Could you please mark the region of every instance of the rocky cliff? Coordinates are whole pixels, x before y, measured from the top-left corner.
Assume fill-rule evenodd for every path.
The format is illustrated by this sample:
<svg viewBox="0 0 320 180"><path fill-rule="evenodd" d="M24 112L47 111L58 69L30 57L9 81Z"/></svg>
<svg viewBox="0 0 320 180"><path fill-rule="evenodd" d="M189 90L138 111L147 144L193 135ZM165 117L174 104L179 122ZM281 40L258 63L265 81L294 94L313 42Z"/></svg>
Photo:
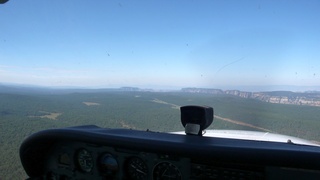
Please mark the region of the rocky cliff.
<svg viewBox="0 0 320 180"><path fill-rule="evenodd" d="M180 91L184 92L195 93L220 94L224 94L236 96L243 98L249 98L271 103L286 104L303 105L316 106L320 106L320 92L305 92L301 93L287 91L283 91L261 92L248 92L236 90L226 90L224 91L220 89L215 89L195 88L184 88Z"/></svg>

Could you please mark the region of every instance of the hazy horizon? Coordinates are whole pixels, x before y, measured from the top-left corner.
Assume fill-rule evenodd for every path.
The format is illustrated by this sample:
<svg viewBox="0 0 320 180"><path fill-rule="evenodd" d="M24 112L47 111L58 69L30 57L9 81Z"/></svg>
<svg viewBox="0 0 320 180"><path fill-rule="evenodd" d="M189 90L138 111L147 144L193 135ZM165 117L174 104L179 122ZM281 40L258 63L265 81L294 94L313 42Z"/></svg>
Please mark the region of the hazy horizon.
<svg viewBox="0 0 320 180"><path fill-rule="evenodd" d="M136 86L132 85L128 86L129 85L109 86L45 86L33 84L26 84L12 83L0 82L0 86L14 87L29 88L42 88L67 90L74 89L92 90L107 89L117 89L127 87L138 88L142 90L146 90L151 89L157 91L178 91L184 88L214 89L229 90L236 90L252 92L275 91L284 91L301 92L316 91L320 91L320 86L293 86L283 85L261 86L227 86L205 87L201 87L187 86L183 87L165 86Z"/></svg>

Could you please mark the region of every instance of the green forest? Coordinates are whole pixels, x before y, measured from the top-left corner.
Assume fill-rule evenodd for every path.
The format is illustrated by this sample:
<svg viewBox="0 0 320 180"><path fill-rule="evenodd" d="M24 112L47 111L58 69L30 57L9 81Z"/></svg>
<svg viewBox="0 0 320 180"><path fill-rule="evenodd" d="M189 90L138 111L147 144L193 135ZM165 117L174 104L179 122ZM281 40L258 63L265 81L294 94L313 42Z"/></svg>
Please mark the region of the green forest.
<svg viewBox="0 0 320 180"><path fill-rule="evenodd" d="M20 162L19 153L19 148L24 139L31 134L44 129L83 125L87 125L91 124L107 128L128 128L140 130L144 130L148 129L152 131L162 132L183 131L184 129L180 122L180 112L179 107L186 105L204 105L213 107L215 115L217 115L209 129L226 129L249 130L258 131L258 129L225 121L221 118L226 118L264 128L274 133L289 135L306 139L318 142L320 141L320 107L277 104L273 104L251 99L246 99L228 95L196 94L192 93L172 92L108 91L103 92L59 93L0 93L0 166L0 179L20 179L27 178Z"/></svg>

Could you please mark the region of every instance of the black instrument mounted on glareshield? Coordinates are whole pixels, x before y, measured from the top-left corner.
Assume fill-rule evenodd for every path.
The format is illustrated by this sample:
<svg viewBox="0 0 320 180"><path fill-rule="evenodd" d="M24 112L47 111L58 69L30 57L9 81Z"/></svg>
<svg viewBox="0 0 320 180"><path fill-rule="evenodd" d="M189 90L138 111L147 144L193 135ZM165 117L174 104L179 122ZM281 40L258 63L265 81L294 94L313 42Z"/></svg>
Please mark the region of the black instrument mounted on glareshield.
<svg viewBox="0 0 320 180"><path fill-rule="evenodd" d="M212 107L204 106L182 106L184 107L180 107L181 115L181 122L182 124L185 128L185 133L188 135L195 135L202 136L202 133L203 135L205 129L209 127L213 121L214 113L214 111Z"/></svg>

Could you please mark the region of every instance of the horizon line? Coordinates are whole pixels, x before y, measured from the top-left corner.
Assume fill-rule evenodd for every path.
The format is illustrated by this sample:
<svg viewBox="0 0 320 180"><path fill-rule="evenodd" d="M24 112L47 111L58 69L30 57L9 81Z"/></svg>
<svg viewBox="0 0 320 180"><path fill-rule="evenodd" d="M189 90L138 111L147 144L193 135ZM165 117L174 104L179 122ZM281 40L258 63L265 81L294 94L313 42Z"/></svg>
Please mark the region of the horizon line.
<svg viewBox="0 0 320 180"><path fill-rule="evenodd" d="M78 85L74 86L51 86L31 84L11 83L4 82L0 82L0 86L13 86L25 88L43 88L47 89L68 90L76 89L87 90L117 89L126 88L137 88L141 90L167 91L176 91L188 88L205 89L215 89L224 91L231 90L235 90L249 92L259 92L282 91L301 92L316 91L320 91L320 86L308 86L286 85L236 85L222 86L208 87L187 86L183 87L165 86L137 86L125 85L121 86L121 85L117 86L113 85L114 86L82 86Z"/></svg>

